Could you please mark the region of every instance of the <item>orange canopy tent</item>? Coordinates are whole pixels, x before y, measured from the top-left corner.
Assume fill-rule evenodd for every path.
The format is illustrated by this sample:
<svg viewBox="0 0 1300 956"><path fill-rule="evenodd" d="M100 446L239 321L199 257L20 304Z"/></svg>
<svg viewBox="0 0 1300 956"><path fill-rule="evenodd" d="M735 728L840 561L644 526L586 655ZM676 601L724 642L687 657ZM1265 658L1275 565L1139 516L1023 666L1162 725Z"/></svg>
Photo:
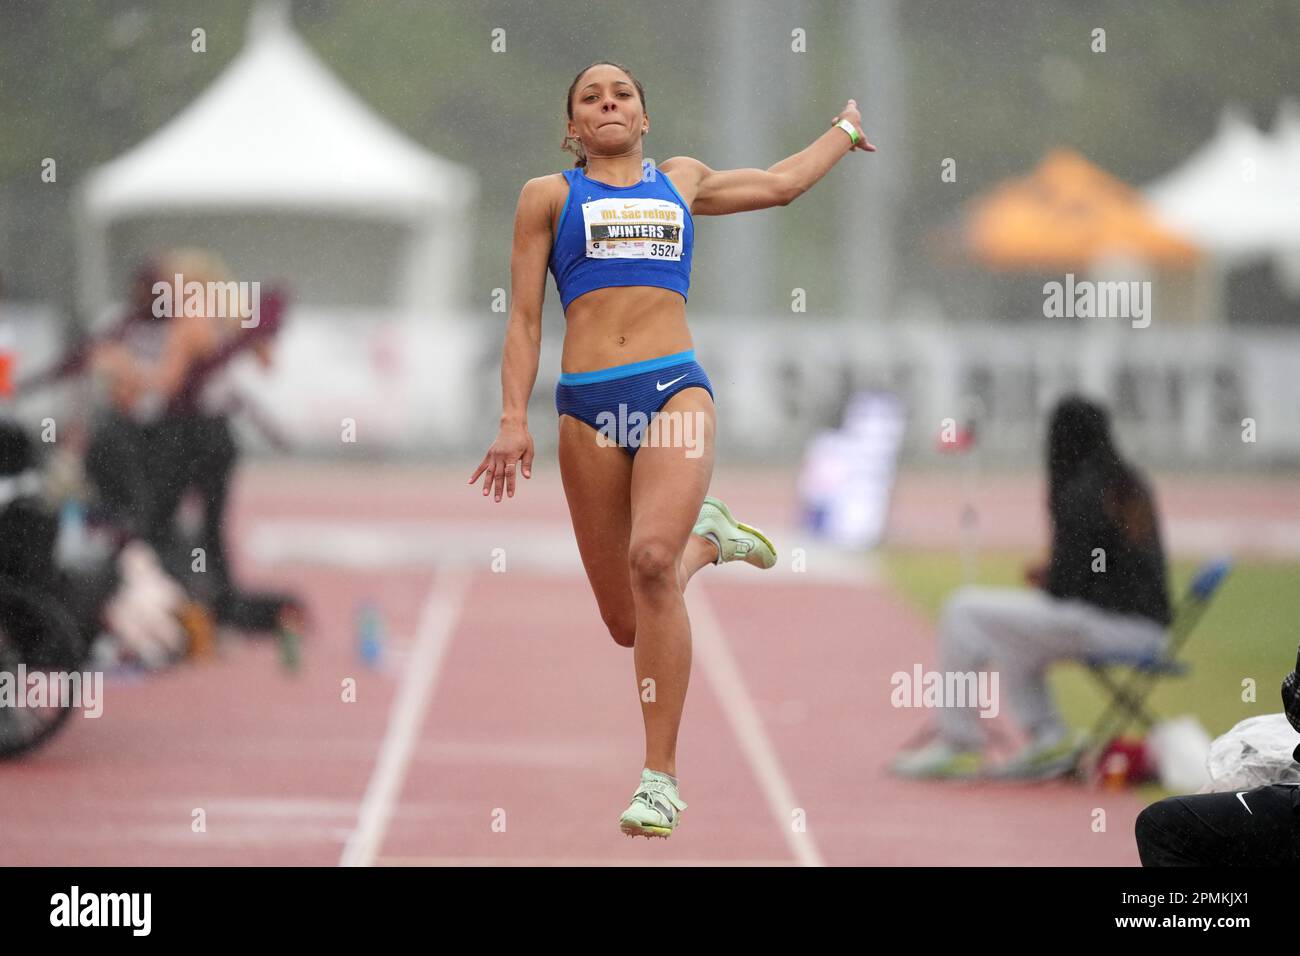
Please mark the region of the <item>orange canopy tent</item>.
<svg viewBox="0 0 1300 956"><path fill-rule="evenodd" d="M1140 192L1101 170L1075 151L1059 149L1048 154L1035 171L1022 178L1006 181L971 202L962 229L962 245L967 255L992 268L1011 271L1079 267L1108 256L1132 256L1159 266L1183 266L1192 264L1198 255L1197 248L1158 223Z"/></svg>

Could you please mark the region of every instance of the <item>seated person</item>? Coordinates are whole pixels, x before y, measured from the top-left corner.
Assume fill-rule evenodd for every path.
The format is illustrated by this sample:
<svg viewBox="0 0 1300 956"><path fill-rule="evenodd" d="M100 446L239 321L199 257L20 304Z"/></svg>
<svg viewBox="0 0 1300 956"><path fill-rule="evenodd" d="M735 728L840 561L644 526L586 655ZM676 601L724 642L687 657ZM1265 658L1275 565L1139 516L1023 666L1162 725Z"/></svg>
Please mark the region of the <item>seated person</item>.
<svg viewBox="0 0 1300 956"><path fill-rule="evenodd" d="M215 254L187 249L159 257L138 283L134 315L117 337L96 347L92 365L108 383L112 404L96 425L87 454L87 472L103 499L127 517L134 531L154 548L167 571L211 604L219 622L240 626L250 624L228 567L223 524L231 477L238 455L229 424L229 383L225 381L226 364L214 368L211 363L230 351L238 336L254 334L243 329L234 302L223 303L214 315L190 314L174 302L171 313L155 316L153 280L171 284L175 275L206 288L223 288L229 271ZM202 539L206 566L202 574L192 574L190 551L179 543L174 520L183 495L191 488L197 491L204 511ZM262 328L248 349L264 367L270 364L270 342Z"/></svg>
<svg viewBox="0 0 1300 956"><path fill-rule="evenodd" d="M1047 447L1051 549L1048 565L1027 573L1032 589L963 588L947 601L939 625L939 662L942 673L969 673L991 665L999 674L998 689L1029 740L1025 749L996 775L1032 779L1061 775L1073 768L1080 747L1060 718L1047 683L1047 669L1054 662L1107 654L1155 655L1163 649L1171 616L1166 587L1166 570L1153 498L1141 476L1113 448L1106 411L1082 398L1062 399L1051 417ZM975 707L958 707L946 700L939 713L939 734L930 745L899 755L892 768L902 776L933 778L978 776L986 774L981 718Z"/></svg>

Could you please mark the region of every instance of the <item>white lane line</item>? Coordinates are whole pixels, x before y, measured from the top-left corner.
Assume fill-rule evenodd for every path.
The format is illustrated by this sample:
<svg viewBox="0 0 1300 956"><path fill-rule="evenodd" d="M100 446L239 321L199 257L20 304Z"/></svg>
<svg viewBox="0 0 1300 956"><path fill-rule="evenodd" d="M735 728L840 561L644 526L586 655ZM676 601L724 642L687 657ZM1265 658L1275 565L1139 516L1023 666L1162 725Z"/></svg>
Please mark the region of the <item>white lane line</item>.
<svg viewBox="0 0 1300 956"><path fill-rule="evenodd" d="M400 686L392 706L383 743L359 810L357 824L346 842L340 862L341 866L371 866L379 851L404 783L411 756L436 684L441 666L464 602L471 574L467 572L439 569L422 611L414 645L407 658Z"/></svg>
<svg viewBox="0 0 1300 956"><path fill-rule="evenodd" d="M570 524L551 521L495 522L452 520L428 521L370 521L339 519L291 519L269 518L255 521L241 539L247 554L259 565L270 567L282 565L334 566L369 571L393 568L431 567L481 568L490 560L494 549L502 546L509 552L511 568L552 575L586 578ZM878 583L882 578L878 556L873 553L848 553L814 540L808 532L765 525L775 540L800 541L806 557L801 570L783 562L759 575L736 575L733 583L766 588L775 583L808 588L835 582L859 587Z"/></svg>
<svg viewBox="0 0 1300 956"><path fill-rule="evenodd" d="M795 832L793 825L793 811L800 806L742 677L702 583L697 580L687 591L693 646L716 693L733 731L758 780L763 793L793 855L803 866L825 866L824 861L816 845L811 829L806 826L803 832Z"/></svg>

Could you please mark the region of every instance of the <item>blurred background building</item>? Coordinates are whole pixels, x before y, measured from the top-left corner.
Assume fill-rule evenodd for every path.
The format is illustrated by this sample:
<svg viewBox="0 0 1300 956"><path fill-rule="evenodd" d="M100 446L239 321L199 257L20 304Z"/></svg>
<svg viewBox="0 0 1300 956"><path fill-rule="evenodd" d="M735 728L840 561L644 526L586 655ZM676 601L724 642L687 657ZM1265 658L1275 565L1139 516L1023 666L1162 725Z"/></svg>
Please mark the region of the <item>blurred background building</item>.
<svg viewBox="0 0 1300 956"><path fill-rule="evenodd" d="M1129 447L1151 462L1229 467L1287 466L1300 460L1300 69L1285 45L1260 39L1300 34L1300 11L1282 0L1254 5L1225 23L1215 12L1168 3L1138 12L1117 1L1080 7L974 1L955 11L940 2L655 4L604 22L581 5L417 4L389 8L324 2L153 5L125 0L99 5L15 2L1 16L0 251L10 333L22 341L19 377L112 311L135 261L160 245L203 245L221 252L239 280L284 284L295 298L277 369L261 394L302 449L337 450L340 418L365 420L370 450L470 457L490 440L500 405L499 372L514 204L526 179L563 168L563 93L577 70L600 57L626 61L647 87L651 158L693 154L716 166L767 166L807 145L853 95L880 153L854 154L793 206L702 222L689 312L698 347L729 411L719 449L736 457L797 461L816 430L837 425L853 392L887 389L903 398L906 460L927 461L940 421L978 403L985 454L1010 466L1038 461L1043 413L1063 391L1080 388L1110 402ZM1044 286L1075 280L1152 282L1151 322L1044 316ZM531 416L538 445L549 448L562 321L549 276L543 354ZM644 57L644 38L673 39L664 56ZM1244 418L1260 422L1256 443L1242 447ZM1196 52L1211 37L1221 56L1208 63ZM44 159L56 161L57 181L42 181Z"/></svg>

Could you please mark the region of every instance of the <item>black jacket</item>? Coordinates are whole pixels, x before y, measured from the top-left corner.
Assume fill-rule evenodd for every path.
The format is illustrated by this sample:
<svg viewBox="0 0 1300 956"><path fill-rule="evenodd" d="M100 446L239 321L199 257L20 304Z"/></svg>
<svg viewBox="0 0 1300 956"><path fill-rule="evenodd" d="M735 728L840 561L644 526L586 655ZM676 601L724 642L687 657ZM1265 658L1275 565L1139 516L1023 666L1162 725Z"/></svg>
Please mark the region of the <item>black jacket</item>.
<svg viewBox="0 0 1300 956"><path fill-rule="evenodd" d="M1053 490L1049 505L1052 527L1052 549L1044 590L1056 597L1079 599L1113 612L1142 615L1165 627L1171 622L1165 562L1152 495L1143 480L1125 464L1100 461L1083 463L1062 486Z"/></svg>

